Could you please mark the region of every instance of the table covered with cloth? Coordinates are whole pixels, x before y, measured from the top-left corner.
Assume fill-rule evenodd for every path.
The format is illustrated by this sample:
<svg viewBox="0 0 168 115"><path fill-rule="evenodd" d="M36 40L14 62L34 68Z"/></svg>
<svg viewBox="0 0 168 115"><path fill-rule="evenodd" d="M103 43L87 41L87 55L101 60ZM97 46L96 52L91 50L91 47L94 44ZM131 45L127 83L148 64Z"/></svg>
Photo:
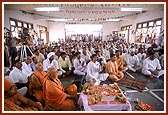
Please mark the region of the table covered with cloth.
<svg viewBox="0 0 168 115"><path fill-rule="evenodd" d="M81 106L83 106L85 111L132 111L132 109L131 105L122 92L118 86L119 85L113 84L109 84L111 85L105 85L93 86L86 88L88 89L82 90L82 91L80 95L78 100L78 104Z"/></svg>

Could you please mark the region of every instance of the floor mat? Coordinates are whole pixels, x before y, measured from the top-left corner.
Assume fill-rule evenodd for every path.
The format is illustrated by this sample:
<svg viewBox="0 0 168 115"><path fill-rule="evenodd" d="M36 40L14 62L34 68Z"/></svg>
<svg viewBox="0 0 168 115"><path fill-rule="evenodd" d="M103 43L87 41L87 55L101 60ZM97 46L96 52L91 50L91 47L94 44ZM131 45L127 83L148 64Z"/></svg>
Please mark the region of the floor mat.
<svg viewBox="0 0 168 115"><path fill-rule="evenodd" d="M133 89L135 89L139 91L141 91L145 89L147 82L146 80L142 80L137 78L131 78L126 76L121 80L116 82L125 87L127 87Z"/></svg>

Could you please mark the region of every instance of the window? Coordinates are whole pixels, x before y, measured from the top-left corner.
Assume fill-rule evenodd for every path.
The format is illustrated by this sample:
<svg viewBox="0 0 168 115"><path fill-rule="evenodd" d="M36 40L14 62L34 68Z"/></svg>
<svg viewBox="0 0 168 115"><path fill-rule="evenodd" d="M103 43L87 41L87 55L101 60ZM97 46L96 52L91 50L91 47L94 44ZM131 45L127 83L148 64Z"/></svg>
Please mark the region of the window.
<svg viewBox="0 0 168 115"><path fill-rule="evenodd" d="M123 26L121 27L121 31L129 30L132 29L132 25L126 25L128 26Z"/></svg>
<svg viewBox="0 0 168 115"><path fill-rule="evenodd" d="M154 22L149 22L149 27L152 27L154 24Z"/></svg>
<svg viewBox="0 0 168 115"><path fill-rule="evenodd" d="M142 24L138 24L138 28L141 28L142 26Z"/></svg>
<svg viewBox="0 0 168 115"><path fill-rule="evenodd" d="M21 22L17 22L18 27L22 27L22 23Z"/></svg>
<svg viewBox="0 0 168 115"><path fill-rule="evenodd" d="M23 25L24 28L27 28L27 24L25 22Z"/></svg>
<svg viewBox="0 0 168 115"><path fill-rule="evenodd" d="M157 21L156 20L156 25L161 25L161 20Z"/></svg>
<svg viewBox="0 0 168 115"><path fill-rule="evenodd" d="M21 33L22 35L23 28L28 28L29 30L29 34L31 35L32 34L33 24L28 22L26 22L12 18L10 18L10 28L12 32L12 34L14 37L21 38Z"/></svg>
<svg viewBox="0 0 168 115"><path fill-rule="evenodd" d="M10 26L11 25L15 26L16 25L15 21L11 20L10 22Z"/></svg>
<svg viewBox="0 0 168 115"><path fill-rule="evenodd" d="M143 28L147 27L147 23L144 23L143 26Z"/></svg>
<svg viewBox="0 0 168 115"><path fill-rule="evenodd" d="M137 23L136 34L136 42L141 43L145 43L150 44L155 43L156 38L159 36L161 29L162 22L162 18L160 18L158 19L152 20L144 22Z"/></svg>

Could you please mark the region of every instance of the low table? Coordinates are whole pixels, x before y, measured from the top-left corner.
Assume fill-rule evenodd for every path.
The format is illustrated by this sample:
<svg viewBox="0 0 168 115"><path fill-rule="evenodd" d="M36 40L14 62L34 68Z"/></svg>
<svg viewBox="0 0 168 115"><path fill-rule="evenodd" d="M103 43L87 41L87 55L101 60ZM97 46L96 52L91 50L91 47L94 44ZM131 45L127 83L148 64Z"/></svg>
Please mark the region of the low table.
<svg viewBox="0 0 168 115"><path fill-rule="evenodd" d="M88 105L88 95L87 95L82 92L81 93L78 100L78 104L81 106L83 106L85 111L132 111L132 107L128 100L127 99L127 103L120 103L114 100L112 101L102 101L99 103L91 105Z"/></svg>

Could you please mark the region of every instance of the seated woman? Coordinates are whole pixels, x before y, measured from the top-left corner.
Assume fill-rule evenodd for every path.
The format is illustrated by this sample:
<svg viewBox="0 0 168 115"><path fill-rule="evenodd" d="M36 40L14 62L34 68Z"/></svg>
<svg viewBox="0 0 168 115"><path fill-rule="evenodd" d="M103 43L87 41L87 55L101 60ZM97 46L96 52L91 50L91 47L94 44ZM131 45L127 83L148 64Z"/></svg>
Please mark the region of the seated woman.
<svg viewBox="0 0 168 115"><path fill-rule="evenodd" d="M77 88L75 84L71 85L66 88L64 88L62 84L58 78L58 70L54 68L48 68L47 74L48 73L47 79L45 79L43 86L43 91L45 102L45 110L57 110L70 111L75 110L75 105L77 101Z"/></svg>
<svg viewBox="0 0 168 115"><path fill-rule="evenodd" d="M17 92L17 88L15 84L11 83L9 80L5 79L4 80L4 110L7 111L34 111L40 109L38 110L43 110L43 108L40 102L35 102L23 96L19 93ZM23 108L18 105L17 106L17 101L19 101L29 106L30 107L24 108Z"/></svg>
<svg viewBox="0 0 168 115"><path fill-rule="evenodd" d="M124 76L123 72L118 70L118 66L116 60L116 55L115 54L111 54L110 58L111 56L111 58L107 63L105 67L105 71L109 74L109 79L113 80L111 81L116 81L121 80Z"/></svg>

